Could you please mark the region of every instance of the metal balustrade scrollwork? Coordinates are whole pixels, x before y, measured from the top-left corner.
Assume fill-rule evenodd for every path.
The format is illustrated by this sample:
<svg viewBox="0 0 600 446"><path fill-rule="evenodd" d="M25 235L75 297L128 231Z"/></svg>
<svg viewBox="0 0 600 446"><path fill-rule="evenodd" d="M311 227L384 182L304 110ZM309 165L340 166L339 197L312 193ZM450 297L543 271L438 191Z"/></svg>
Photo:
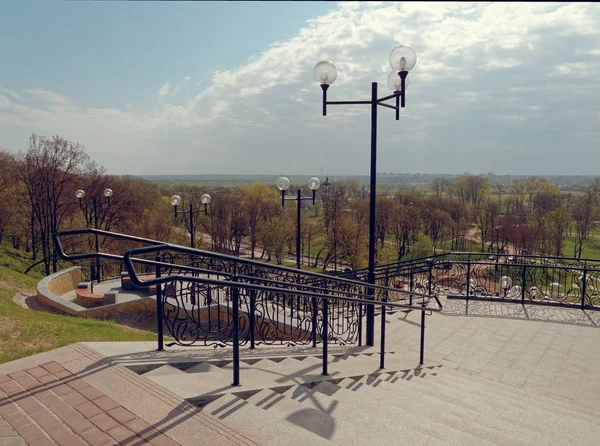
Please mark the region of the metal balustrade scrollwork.
<svg viewBox="0 0 600 446"><path fill-rule="evenodd" d="M376 275L378 283L390 283L409 291L422 291L426 288L429 293L448 296L448 298L494 300L511 302L571 306L587 309L600 309L600 259L578 259L525 255L470 253L445 253L440 255L382 266L377 268ZM353 277L362 277L364 271L353 271Z"/></svg>

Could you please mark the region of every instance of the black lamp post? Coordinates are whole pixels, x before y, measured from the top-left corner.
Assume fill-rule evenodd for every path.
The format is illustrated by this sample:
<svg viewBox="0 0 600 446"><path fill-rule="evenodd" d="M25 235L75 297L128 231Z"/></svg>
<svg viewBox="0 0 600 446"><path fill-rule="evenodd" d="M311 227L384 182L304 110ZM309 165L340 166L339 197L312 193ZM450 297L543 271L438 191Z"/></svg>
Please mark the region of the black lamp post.
<svg viewBox="0 0 600 446"><path fill-rule="evenodd" d="M98 200L96 196L92 197L92 201L84 201L85 191L80 189L75 192L76 197L78 200L80 208L83 212L86 220L86 226L90 225L89 216L89 210L91 210L94 229L99 229L99 207L101 211L104 203L105 204L110 207L110 200L113 194L113 190L109 188L106 188L103 193L106 198L105 200ZM99 257L96 257L96 265L95 274L92 274L92 279L90 292L93 292L93 283L94 279L98 282L100 282L100 262ZM95 249L98 254L99 251L99 245L98 234L95 234ZM91 205L91 209L87 208Z"/></svg>
<svg viewBox="0 0 600 446"><path fill-rule="evenodd" d="M175 195L171 196L170 201L174 208L174 218L177 219L177 214L189 214L189 222L190 242L191 248L195 248L195 235L194 214L202 212L207 215L208 204L209 204L211 200L211 196L208 194L203 194L200 198L202 204L204 205L202 209L193 209L193 205L190 200L189 206L189 210L185 211L177 210L178 206L182 203L182 199L179 195Z"/></svg>
<svg viewBox="0 0 600 446"><path fill-rule="evenodd" d="M297 215L296 248L296 265L297 269L301 269L301 258L300 256L301 252L300 248L301 232L301 202L304 200L312 200L313 205L315 203L316 193L320 186L320 180L315 177L310 178L308 182L308 186L312 191L312 197L303 197L301 188L297 188L297 196L294 198L290 197L286 198L285 195L290 186L290 180L286 177L280 177L276 183L277 188L281 191L282 206L285 206L285 201L289 200L293 200L297 201Z"/></svg>
<svg viewBox="0 0 600 446"><path fill-rule="evenodd" d="M415 50L407 45L399 45L390 52L389 61L393 71L389 75L387 81L388 85L392 90L394 94L378 98L378 82L372 82L371 99L366 101L327 101L327 91L329 87L337 78L337 70L334 64L328 61L321 61L315 66L314 73L315 79L321 86L323 94L323 116L326 116L327 105L351 105L362 104L371 106L371 150L370 173L370 209L369 232L369 250L368 283L375 284L375 250L376 246L375 233L376 179L376 150L377 128L377 117L378 105L396 110L396 120L399 120L399 109L405 107L405 96L408 72L415 66L417 58ZM374 345L374 306L369 305L367 309L366 342L370 346ZM385 103L391 98L396 100L396 106ZM369 298L374 299L374 290L369 288Z"/></svg>

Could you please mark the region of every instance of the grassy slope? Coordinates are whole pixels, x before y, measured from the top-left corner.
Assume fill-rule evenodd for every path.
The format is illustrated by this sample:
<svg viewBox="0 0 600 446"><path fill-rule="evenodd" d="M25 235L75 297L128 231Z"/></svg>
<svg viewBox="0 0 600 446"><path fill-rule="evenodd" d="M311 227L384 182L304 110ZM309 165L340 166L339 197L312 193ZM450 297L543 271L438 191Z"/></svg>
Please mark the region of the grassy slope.
<svg viewBox="0 0 600 446"><path fill-rule="evenodd" d="M155 340L156 336L152 333L120 327L112 322L72 317L25 309L13 302L13 298L18 291L24 291L32 295L37 283L43 275L36 271L27 275L21 274L30 263L23 252L16 251L3 243L0 247L0 364L9 361L76 342L89 341L126 341Z"/></svg>

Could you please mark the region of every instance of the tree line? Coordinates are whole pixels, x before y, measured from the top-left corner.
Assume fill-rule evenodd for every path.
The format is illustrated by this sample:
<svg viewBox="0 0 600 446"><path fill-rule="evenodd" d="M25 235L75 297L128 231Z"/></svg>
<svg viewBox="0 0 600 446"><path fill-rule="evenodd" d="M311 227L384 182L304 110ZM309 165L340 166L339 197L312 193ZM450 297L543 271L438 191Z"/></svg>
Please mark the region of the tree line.
<svg viewBox="0 0 600 446"><path fill-rule="evenodd" d="M15 249L24 249L31 254L32 261L42 263L47 275L59 268L51 236L59 229L93 226L92 207L80 205L74 194L78 188L86 192L85 200L95 196L102 200L105 187L114 191L109 207L103 203L98 214L98 228L187 245L189 241L189 215L183 214L175 221L168 197L176 193L184 199L183 211L190 202L200 208L200 194L209 193L212 197L207 215L194 214L198 247L239 256L245 250L251 257L281 263L295 248L297 202L291 201L282 207L279 193L272 184L257 183L236 187L203 187L191 184L161 184L130 176L110 176L88 156L82 146L58 136L48 138L31 135L25 150L16 154L0 151L0 242L8 237ZM520 180L508 187L491 183L482 177L467 175L453 180L436 178L427 190L381 188L377 196L376 223L377 263L387 263L449 250L493 252L523 252L580 258L600 215L600 180L593 181L576 194L565 194L555 185L536 177ZM303 263L325 268L342 264L356 270L367 265L369 217L369 197L357 182L338 182L330 186L319 188L317 204L302 202L304 209L301 218L301 246ZM101 240L103 249L115 241ZM571 241L572 249L566 252L565 243Z"/></svg>

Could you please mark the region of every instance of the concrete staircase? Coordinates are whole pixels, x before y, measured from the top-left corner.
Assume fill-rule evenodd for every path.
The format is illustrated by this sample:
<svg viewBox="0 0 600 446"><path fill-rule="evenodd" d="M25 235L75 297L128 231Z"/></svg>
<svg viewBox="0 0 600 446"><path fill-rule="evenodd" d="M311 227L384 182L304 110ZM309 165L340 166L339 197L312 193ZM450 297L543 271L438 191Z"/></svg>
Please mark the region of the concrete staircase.
<svg viewBox="0 0 600 446"><path fill-rule="evenodd" d="M372 352L350 354L340 353L330 356L328 376L321 376L322 357L315 355L243 359L241 366L242 387L231 387L231 361L221 360L160 366L143 373L145 377L195 403L200 409L263 445L350 444L417 445L421 444L532 445L598 444L600 436L600 408L584 407L565 400L560 400L507 384L488 380L434 364L415 369L409 362L393 352L386 353L386 369L379 370L379 354Z"/></svg>

